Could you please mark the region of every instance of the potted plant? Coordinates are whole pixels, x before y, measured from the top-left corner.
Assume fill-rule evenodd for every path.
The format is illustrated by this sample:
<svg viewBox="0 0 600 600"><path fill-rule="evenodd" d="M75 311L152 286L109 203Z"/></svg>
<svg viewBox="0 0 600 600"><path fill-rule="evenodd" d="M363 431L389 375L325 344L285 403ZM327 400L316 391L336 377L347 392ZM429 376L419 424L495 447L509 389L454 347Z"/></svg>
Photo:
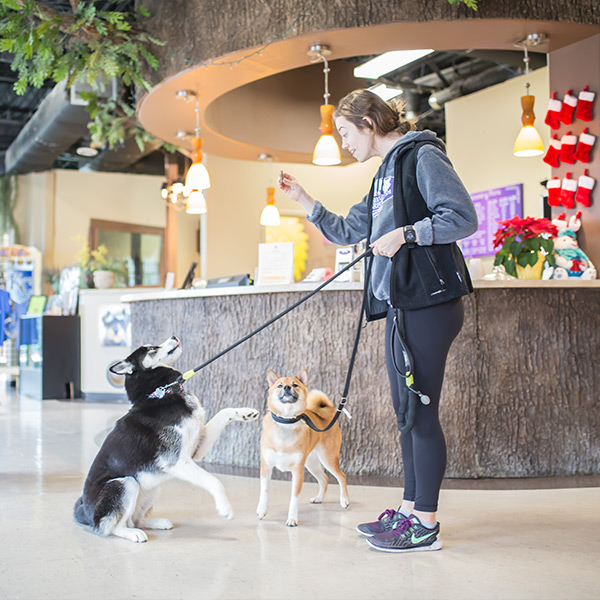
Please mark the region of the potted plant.
<svg viewBox="0 0 600 600"><path fill-rule="evenodd" d="M500 247L495 256L494 266L502 265L508 274L523 279L541 279L544 265L555 266L555 259L553 254L554 244L553 240L557 234L557 228L549 219L528 217L520 218L516 216L511 219L499 222L500 228L496 231L493 244L495 249Z"/></svg>
<svg viewBox="0 0 600 600"><path fill-rule="evenodd" d="M95 249L90 249L88 242L81 236L77 236L77 239L83 242L82 247L77 256L77 260L82 272L81 282L87 287L92 288L105 289L113 287L117 278L126 280L126 274L122 265L117 264L108 257L108 250L106 246L101 244Z"/></svg>

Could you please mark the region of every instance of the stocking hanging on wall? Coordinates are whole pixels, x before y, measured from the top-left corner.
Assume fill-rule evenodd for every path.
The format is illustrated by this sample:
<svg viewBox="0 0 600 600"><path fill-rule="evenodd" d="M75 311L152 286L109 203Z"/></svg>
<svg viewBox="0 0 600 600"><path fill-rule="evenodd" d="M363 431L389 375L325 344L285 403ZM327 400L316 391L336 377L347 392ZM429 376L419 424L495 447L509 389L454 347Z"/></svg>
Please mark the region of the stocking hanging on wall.
<svg viewBox="0 0 600 600"><path fill-rule="evenodd" d="M559 120L563 123L567 125L572 124L575 114L578 98L572 95L572 90L568 90L568 91L563 100L561 108L559 115Z"/></svg>
<svg viewBox="0 0 600 600"><path fill-rule="evenodd" d="M577 136L573 135L572 136L569 130L561 139L560 158L561 162L569 164L575 164L575 152L577 140Z"/></svg>
<svg viewBox="0 0 600 600"><path fill-rule="evenodd" d="M559 166L560 160L560 156L561 142L557 138L557 134L553 134L546 154L543 159L543 161L551 166L551 167L556 168Z"/></svg>
<svg viewBox="0 0 600 600"><path fill-rule="evenodd" d="M565 208L570 209L574 208L575 204L575 198L577 187L577 180L571 178L572 173L568 172L563 180L562 180L560 196L560 202Z"/></svg>
<svg viewBox="0 0 600 600"><path fill-rule="evenodd" d="M575 159L583 163L591 163L591 152L597 137L588 133L588 129L587 126L580 135L576 150L574 156Z"/></svg>
<svg viewBox="0 0 600 600"><path fill-rule="evenodd" d="M580 94L579 94L576 112L576 118L583 121L588 122L592 120L592 116L595 93L589 91L589 86L585 86Z"/></svg>
<svg viewBox="0 0 600 600"><path fill-rule="evenodd" d="M581 204L585 207L589 207L591 204L591 192L595 184L595 179L588 175L588 169L584 169L584 174L579 177L577 190L575 200Z"/></svg>
<svg viewBox="0 0 600 600"><path fill-rule="evenodd" d="M547 182L546 187L548 194L548 204L553 207L561 206L560 205L561 180L557 177L553 177L552 179Z"/></svg>
<svg viewBox="0 0 600 600"><path fill-rule="evenodd" d="M556 92L552 92L552 98L549 100L547 113L545 118L545 122L551 129L556 130L560 127L560 123L559 118L560 113L562 104L560 100L556 99Z"/></svg>

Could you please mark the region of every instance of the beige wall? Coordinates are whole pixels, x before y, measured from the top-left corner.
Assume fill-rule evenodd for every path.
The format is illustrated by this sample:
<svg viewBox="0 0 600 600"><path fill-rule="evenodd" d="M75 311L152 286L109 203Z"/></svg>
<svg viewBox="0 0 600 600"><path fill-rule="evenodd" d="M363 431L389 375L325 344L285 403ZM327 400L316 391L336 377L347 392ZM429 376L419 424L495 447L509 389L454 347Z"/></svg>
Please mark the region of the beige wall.
<svg viewBox="0 0 600 600"><path fill-rule="evenodd" d="M80 234L87 240L91 218L160 227L166 227L166 208L160 196L160 189L163 179L159 176L80 172L75 170L56 170L20 176L18 180L18 198L15 215L21 234L23 244L38 247L44 254L44 268L60 268L75 263L81 244L74 238ZM196 250L196 242L199 218L181 212L178 216L179 235L178 239L179 255L176 283L181 282L192 260L199 260Z"/></svg>
<svg viewBox="0 0 600 600"><path fill-rule="evenodd" d="M548 99L548 69L544 67L531 72L528 77L520 76L481 91L457 99L445 105L448 154L469 192L473 193L519 183L523 183L524 216L541 217L543 211L540 196L544 190L539 182L551 178L551 168L542 161L543 156L527 158L518 158L513 156L514 143L521 127L521 112L520 97L525 94L525 82L530 81L530 93L536 97L534 109L536 116L535 126L541 136L546 150L549 140L549 129L544 123ZM493 257L483 259L485 272L490 272L493 265Z"/></svg>
<svg viewBox="0 0 600 600"><path fill-rule="evenodd" d="M311 195L322 202L332 211L344 214L369 191L370 181L378 167L380 160L374 159L364 164L354 164L343 167L318 167L311 165L273 163L270 167L260 162L233 160L210 156L205 160L211 176L212 186L207 192L208 265L207 274L208 278L246 273L253 277L258 258L258 244L264 240L264 229L259 222L261 212L266 202L266 190L270 181L275 182L281 168L296 177ZM305 215L299 206L276 189L275 204L283 215Z"/></svg>

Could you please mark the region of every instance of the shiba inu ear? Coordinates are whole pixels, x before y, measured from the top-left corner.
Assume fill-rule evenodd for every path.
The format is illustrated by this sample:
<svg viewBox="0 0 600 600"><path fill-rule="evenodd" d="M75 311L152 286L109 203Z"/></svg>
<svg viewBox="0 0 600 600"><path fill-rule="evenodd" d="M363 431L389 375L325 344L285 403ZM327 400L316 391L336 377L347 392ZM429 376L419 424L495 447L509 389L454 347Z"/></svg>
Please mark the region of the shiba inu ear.
<svg viewBox="0 0 600 600"><path fill-rule="evenodd" d="M267 379L269 386L274 385L272 384L276 382L279 377L276 373L269 369L268 368L266 375L267 375Z"/></svg>
<svg viewBox="0 0 600 600"><path fill-rule="evenodd" d="M306 385L307 383L308 376L307 375L307 371L308 370L304 369L295 377L303 384Z"/></svg>
<svg viewBox="0 0 600 600"><path fill-rule="evenodd" d="M117 362L109 367L109 371L114 374L124 375L133 373L133 365L126 360Z"/></svg>

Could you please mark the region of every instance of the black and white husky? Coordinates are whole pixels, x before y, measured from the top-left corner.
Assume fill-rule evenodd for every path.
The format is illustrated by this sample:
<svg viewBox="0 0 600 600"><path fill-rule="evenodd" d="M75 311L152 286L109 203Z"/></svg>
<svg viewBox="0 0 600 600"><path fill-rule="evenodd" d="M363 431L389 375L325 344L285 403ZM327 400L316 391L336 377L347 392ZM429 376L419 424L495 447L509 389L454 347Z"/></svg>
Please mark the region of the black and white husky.
<svg viewBox="0 0 600 600"><path fill-rule="evenodd" d="M172 529L172 523L166 518L147 518L161 483L172 478L184 480L208 491L214 498L218 515L228 519L234 516L221 481L193 462L202 458L210 449L227 424L232 421L248 421L257 419L260 413L252 408L225 408L205 425L205 412L196 396L177 387L161 398L149 397L156 389L174 382L181 374L170 366L182 354L180 343L176 337L171 337L158 346L143 346L134 351L129 357L111 367L112 372L125 375L125 386L132 407L116 424L105 440L92 465L85 482L83 494L74 505L74 519L80 524L91 527L94 532L103 536L113 535L137 542L145 542L148 538L142 528L155 529Z"/></svg>

